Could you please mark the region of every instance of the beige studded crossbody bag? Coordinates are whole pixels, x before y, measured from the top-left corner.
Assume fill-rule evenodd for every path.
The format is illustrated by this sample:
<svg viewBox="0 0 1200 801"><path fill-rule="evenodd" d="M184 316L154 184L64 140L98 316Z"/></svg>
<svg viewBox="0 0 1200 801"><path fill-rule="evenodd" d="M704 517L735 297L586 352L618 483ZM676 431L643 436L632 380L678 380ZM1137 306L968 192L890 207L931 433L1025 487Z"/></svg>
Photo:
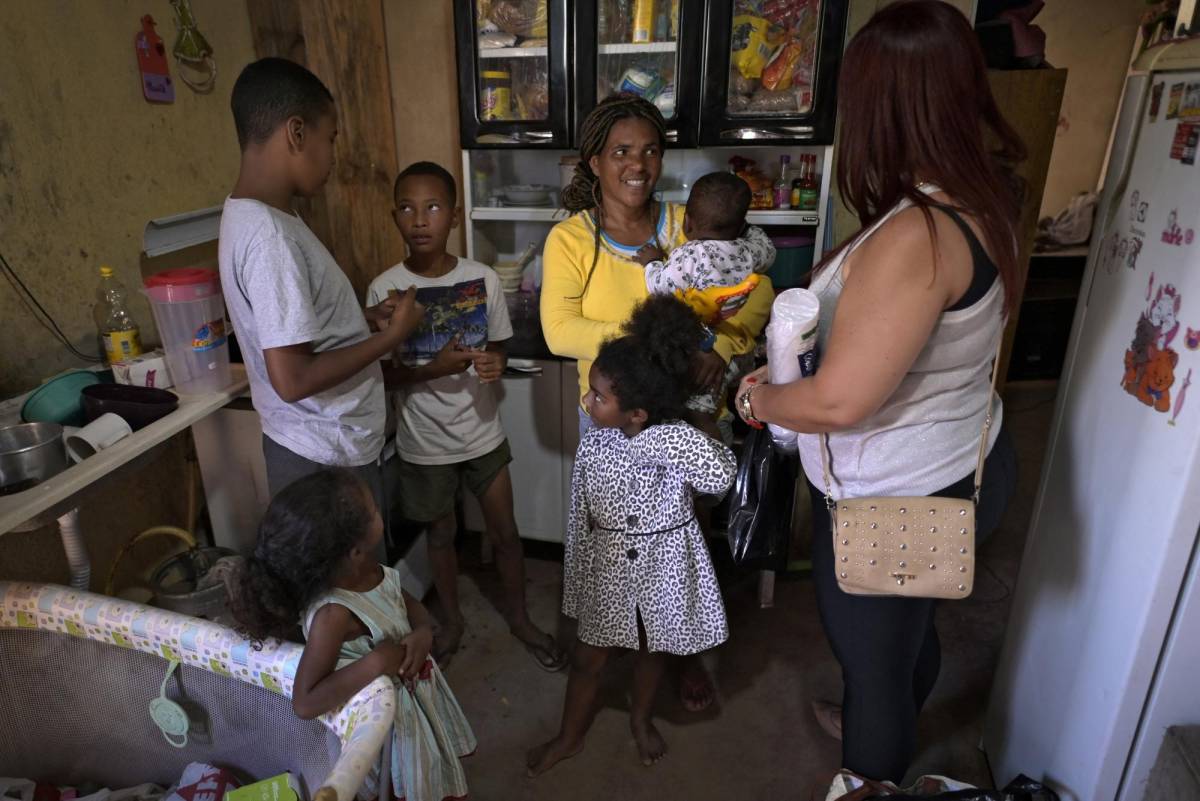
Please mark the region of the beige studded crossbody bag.
<svg viewBox="0 0 1200 801"><path fill-rule="evenodd" d="M832 523L835 576L842 591L855 595L885 595L954 599L967 597L972 591L975 568L975 511L979 500L992 416L992 403L999 373L1001 338L992 372L991 391L979 448L971 500L933 496L875 497L831 499L828 435L822 434L820 440L826 503Z"/></svg>

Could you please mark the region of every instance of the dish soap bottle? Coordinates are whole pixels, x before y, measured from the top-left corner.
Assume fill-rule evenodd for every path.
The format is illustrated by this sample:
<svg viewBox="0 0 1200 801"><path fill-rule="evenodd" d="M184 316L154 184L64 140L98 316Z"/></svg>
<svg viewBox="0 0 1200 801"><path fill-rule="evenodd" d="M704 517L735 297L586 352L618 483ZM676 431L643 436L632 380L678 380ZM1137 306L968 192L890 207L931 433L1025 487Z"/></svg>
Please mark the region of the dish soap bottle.
<svg viewBox="0 0 1200 801"><path fill-rule="evenodd" d="M97 290L97 301L93 308L93 314L108 364L132 358L142 353L139 328L127 308L127 295L125 287L115 278L111 266L100 266L100 283Z"/></svg>

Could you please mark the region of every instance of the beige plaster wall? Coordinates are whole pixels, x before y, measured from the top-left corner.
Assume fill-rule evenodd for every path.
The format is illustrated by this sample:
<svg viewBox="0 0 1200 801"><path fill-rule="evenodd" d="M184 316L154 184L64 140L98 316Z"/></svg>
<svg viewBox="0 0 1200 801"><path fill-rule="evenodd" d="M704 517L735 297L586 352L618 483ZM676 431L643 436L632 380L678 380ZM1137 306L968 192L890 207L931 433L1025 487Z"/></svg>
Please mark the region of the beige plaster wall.
<svg viewBox="0 0 1200 801"><path fill-rule="evenodd" d="M99 265L109 263L128 287L140 286L140 253L144 224L152 218L219 204L236 176L239 154L227 99L235 76L254 55L245 0L196 0L193 6L200 28L214 49L220 73L213 93L198 96L176 79L176 102L158 106L143 100L133 43L143 13L150 13L169 52L177 33L169 0L42 0L0 3L0 250L79 349L94 354L98 348L90 311ZM0 286L0 397L11 396L64 369L82 365L49 336L6 281ZM136 296L132 307L147 339L157 340L147 302Z"/></svg>
<svg viewBox="0 0 1200 801"><path fill-rule="evenodd" d="M169 0L15 0L0 4L0 250L79 349L95 354L97 343L90 310L99 264L109 263L128 287L140 286L142 273L184 264L215 264L215 248L209 247L151 261L142 259L141 245L144 223L152 218L220 204L236 176L239 153L228 104L232 81L254 55L245 0L192 0L199 27L214 49L220 75L211 95L197 95L176 79L176 103L159 107L143 100L133 44L142 14L150 12L169 51L177 35ZM100 590L118 550L130 536L156 523L186 527L189 433L176 437L112 478L81 504L81 522L93 563L93 590ZM0 398L18 394L65 368L84 366L46 333L8 282L0 279ZM28 533L0 535L0 579L67 581L67 566L55 527ZM155 563L175 544L161 538L136 547L122 573ZM147 340L157 339L148 305L136 294L132 307Z"/></svg>
<svg viewBox="0 0 1200 801"><path fill-rule="evenodd" d="M1047 34L1046 56L1052 65L1069 71L1057 135L1042 205L1042 216L1053 215L1063 209L1076 193L1095 190L1099 178L1136 34L1138 17L1145 8L1144 0L1056 0L1048 4L1035 21Z"/></svg>

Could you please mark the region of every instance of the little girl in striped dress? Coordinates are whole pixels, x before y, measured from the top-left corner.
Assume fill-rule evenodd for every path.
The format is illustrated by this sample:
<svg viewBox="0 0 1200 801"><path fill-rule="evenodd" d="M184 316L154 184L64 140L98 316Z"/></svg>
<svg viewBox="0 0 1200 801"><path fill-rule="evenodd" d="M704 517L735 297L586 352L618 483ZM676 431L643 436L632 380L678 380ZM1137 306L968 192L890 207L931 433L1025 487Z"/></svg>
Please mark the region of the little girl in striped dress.
<svg viewBox="0 0 1200 801"><path fill-rule="evenodd" d="M399 801L440 801L467 797L467 784L460 758L474 752L477 741L454 695L429 653L432 643L431 618L422 604L402 589L397 572L375 560L383 536L383 524L370 491L351 471L333 468L304 477L287 487L272 500L259 529L254 555L248 558L232 611L251 638L286 637L300 622L306 643L295 676L292 701L297 715L308 720L335 709L380 675L391 677L396 690L395 720L390 742L385 745L385 769L390 773L393 797ZM359 797L387 798L387 787L380 788L380 769L373 769Z"/></svg>

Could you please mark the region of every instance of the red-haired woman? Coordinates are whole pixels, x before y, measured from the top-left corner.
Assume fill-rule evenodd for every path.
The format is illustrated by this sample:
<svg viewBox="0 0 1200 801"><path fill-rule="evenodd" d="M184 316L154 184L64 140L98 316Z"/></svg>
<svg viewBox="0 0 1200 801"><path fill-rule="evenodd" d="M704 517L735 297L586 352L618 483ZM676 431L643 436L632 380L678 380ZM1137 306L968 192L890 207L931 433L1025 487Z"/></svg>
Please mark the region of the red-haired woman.
<svg viewBox="0 0 1200 801"><path fill-rule="evenodd" d="M1020 139L999 113L989 87L983 58L969 22L953 6L934 0L901 0L880 10L852 40L844 56L839 89L840 134L837 179L844 200L857 214L863 227L826 258L811 286L821 299L821 362L815 377L784 385L769 385L762 370L746 378L739 389L737 404L744 417L796 429L813 505L813 568L822 622L844 676L843 707L815 704L823 727L843 738L843 767L874 779L901 781L916 751L916 717L935 683L941 660L932 599L848 595L837 587L820 448L827 434L832 497L928 495L971 497L980 437L989 409L993 418L976 529L981 537L995 529L1015 485L1015 453L1001 422L1001 403L990 390L991 367L1007 310L1012 306L1018 267L1015 236L1020 210L1020 189L1011 167L1026 155Z"/></svg>

